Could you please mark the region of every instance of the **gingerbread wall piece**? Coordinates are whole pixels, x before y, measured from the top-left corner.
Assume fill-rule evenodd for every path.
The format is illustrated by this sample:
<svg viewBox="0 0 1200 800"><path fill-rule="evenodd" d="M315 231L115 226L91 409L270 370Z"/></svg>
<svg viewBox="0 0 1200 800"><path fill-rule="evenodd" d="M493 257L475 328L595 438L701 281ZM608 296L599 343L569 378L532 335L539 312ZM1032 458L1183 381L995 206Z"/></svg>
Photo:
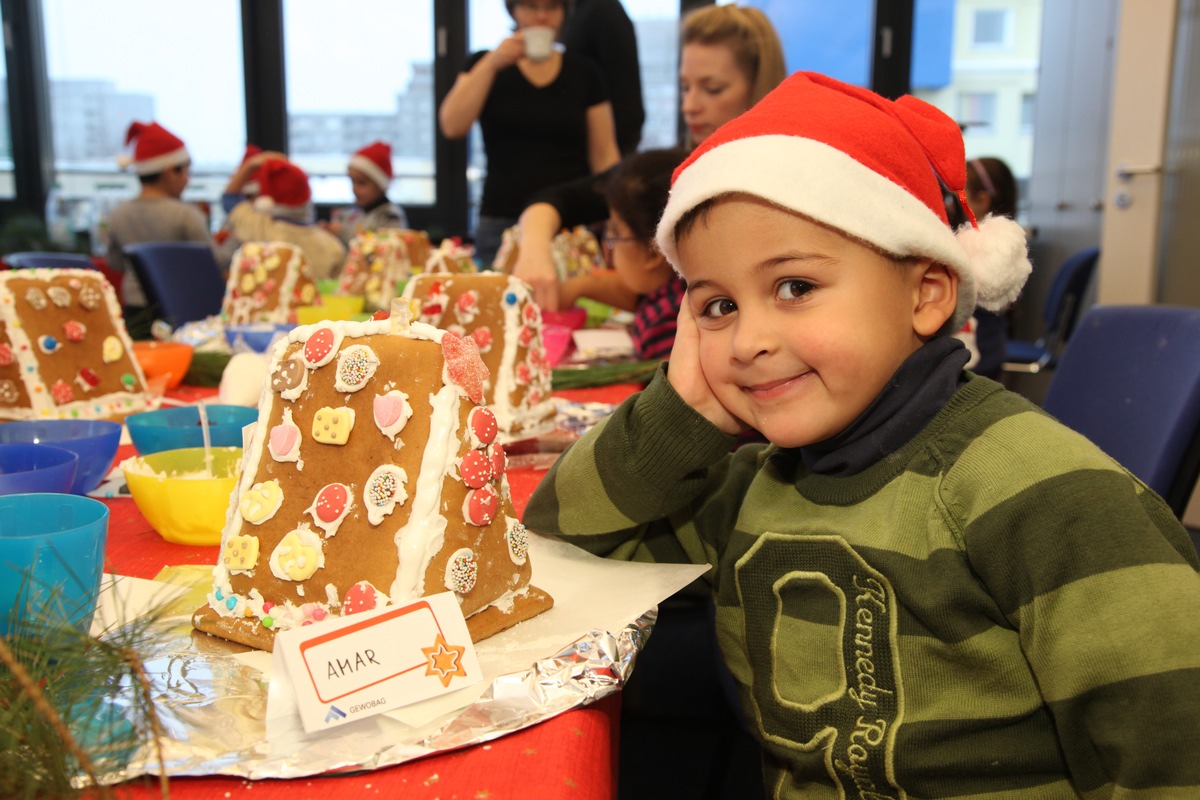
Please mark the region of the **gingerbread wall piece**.
<svg viewBox="0 0 1200 800"><path fill-rule="evenodd" d="M0 420L74 418L122 420L127 415L146 410L150 405L144 374L135 357L115 291L99 271L67 269L20 269L0 273Z"/></svg>
<svg viewBox="0 0 1200 800"><path fill-rule="evenodd" d="M305 256L298 246L283 242L246 242L233 255L221 314L227 324L268 323L295 323L295 308L319 303L319 296Z"/></svg>
<svg viewBox="0 0 1200 800"><path fill-rule="evenodd" d="M328 322L298 327L276 345L259 404L259 420L247 449L244 470L223 530L221 555L205 605L193 617L198 629L255 647L271 649L274 632L391 604L399 604L449 589L457 593L474 638L500 630L548 607L553 601L530 584L529 560L513 558L513 541L525 541L509 499L504 458L493 413L470 398L475 392L459 380L474 381L483 362L471 347L451 343L447 362L447 332L399 318L360 322Z"/></svg>
<svg viewBox="0 0 1200 800"><path fill-rule="evenodd" d="M406 287L404 296L411 301L420 321L444 329L458 337L472 340L491 378L483 387L483 403L492 409L499 425L501 442L510 442L543 434L553 428L555 407L550 395L551 368L545 357L541 312L525 282L511 276L490 272L466 275L428 274L413 277Z"/></svg>

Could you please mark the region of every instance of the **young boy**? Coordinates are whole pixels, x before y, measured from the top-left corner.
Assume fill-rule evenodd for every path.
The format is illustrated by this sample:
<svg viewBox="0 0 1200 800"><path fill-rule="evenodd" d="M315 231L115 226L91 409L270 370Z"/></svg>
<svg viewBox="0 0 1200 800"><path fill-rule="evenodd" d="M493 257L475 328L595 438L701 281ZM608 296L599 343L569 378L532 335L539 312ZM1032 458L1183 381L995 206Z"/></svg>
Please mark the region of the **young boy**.
<svg viewBox="0 0 1200 800"><path fill-rule="evenodd" d="M650 385L564 454L527 506L525 523L611 557L710 562L718 641L738 687L749 727L764 745L764 780L771 798L1004 798L1195 797L1200 791L1200 576L1187 534L1158 497L1088 442L997 384L961 370L968 354L952 336L977 303L996 310L1012 300L1029 270L1021 235L997 218L957 239L947 224L938 180L960 193L966 177L961 137L953 120L913 97L894 102L821 76L798 72L747 113L712 135L678 170L656 238L688 285L671 360ZM734 436L749 425L771 442L729 451Z"/></svg>
<svg viewBox="0 0 1200 800"><path fill-rule="evenodd" d="M386 228L407 228L406 213L386 196L393 177L391 146L384 142L376 141L354 152L347 165L347 174L350 179L356 207L353 217L345 221L330 222L325 227L340 238L345 245L349 246L355 236L365 231Z"/></svg>

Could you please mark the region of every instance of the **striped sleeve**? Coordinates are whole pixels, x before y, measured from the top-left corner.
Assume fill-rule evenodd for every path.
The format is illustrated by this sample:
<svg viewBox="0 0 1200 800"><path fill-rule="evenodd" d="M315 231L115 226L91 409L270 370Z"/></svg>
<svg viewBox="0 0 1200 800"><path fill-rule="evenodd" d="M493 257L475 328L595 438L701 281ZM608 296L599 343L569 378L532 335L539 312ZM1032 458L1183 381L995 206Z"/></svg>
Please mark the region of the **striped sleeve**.
<svg viewBox="0 0 1200 800"><path fill-rule="evenodd" d="M1183 529L1155 494L1082 438L1036 411L1002 421L978 437L954 467L964 484L951 493L965 499L952 512L962 523L962 542L971 564L1014 627L1055 725L1074 784L1087 796L1119 796L1142 790L1147 797L1171 787L1200 788L1200 694L1200 585L1196 555ZM1035 459L1013 461L1023 450L1004 427L1044 442ZM968 483L986 488L986 493L963 491ZM1002 471L988 468L1002 460L1008 467Z"/></svg>
<svg viewBox="0 0 1200 800"><path fill-rule="evenodd" d="M627 559L703 563L712 561L702 541L705 531L731 525L738 503L728 501L714 511L706 501L731 479L729 452L734 438L721 432L683 402L666 381L664 366L645 390L628 399L608 418L573 445L561 457L535 491L525 511L524 523L533 530L559 535L598 555ZM752 467L738 471L746 484L754 475Z"/></svg>

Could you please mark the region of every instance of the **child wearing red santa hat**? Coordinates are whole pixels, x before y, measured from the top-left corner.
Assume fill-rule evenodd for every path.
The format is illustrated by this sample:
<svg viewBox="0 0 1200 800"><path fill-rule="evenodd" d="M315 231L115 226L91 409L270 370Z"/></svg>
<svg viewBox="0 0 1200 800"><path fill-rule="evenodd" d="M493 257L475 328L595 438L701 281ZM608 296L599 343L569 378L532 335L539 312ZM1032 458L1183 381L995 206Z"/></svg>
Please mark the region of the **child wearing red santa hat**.
<svg viewBox="0 0 1200 800"><path fill-rule="evenodd" d="M183 141L156 122L134 122L127 129L126 142L132 152L117 158L122 168L133 168L142 186L138 195L114 208L107 221L108 241L107 261L115 269L122 272L121 292L127 320L134 334L148 331L149 321L141 318L146 315L147 298L124 254L124 247L137 243L171 241L213 243L207 220L196 207L180 200L189 182L191 157Z"/></svg>
<svg viewBox="0 0 1200 800"><path fill-rule="evenodd" d="M707 562L720 647L738 688L748 728L763 744L765 784L771 797L1039 797L1192 796L1200 794L1200 772L1181 753L1200 753L1200 576L1188 534L1161 499L1092 444L996 383L963 370L969 354L952 335L977 305L998 311L1015 298L1030 270L1021 228L1006 218L971 219L957 233L948 226L940 184L961 195L966 167L959 127L938 109L910 96L894 101L814 73L796 73L750 110L706 139L677 170L657 234L658 247L688 283L673 352L652 383L562 455L528 504L524 524L614 558ZM770 442L729 451L735 436L751 426Z"/></svg>
<svg viewBox="0 0 1200 800"><path fill-rule="evenodd" d="M305 254L313 277L319 279L333 276L340 269L347 250L337 237L315 224L308 176L301 168L279 153L266 151L245 158L226 186L223 202L231 206L225 225L235 246L249 241L283 241L298 246ZM252 199L244 196L245 185L252 180L258 184L258 195Z"/></svg>
<svg viewBox="0 0 1200 800"><path fill-rule="evenodd" d="M355 211L348 219L329 223L326 228L339 236L347 246L355 236L365 231L392 228L402 229L407 228L406 214L400 207L390 201L386 195L393 177L391 146L382 141L376 141L356 151L350 158L347 169L355 201Z"/></svg>

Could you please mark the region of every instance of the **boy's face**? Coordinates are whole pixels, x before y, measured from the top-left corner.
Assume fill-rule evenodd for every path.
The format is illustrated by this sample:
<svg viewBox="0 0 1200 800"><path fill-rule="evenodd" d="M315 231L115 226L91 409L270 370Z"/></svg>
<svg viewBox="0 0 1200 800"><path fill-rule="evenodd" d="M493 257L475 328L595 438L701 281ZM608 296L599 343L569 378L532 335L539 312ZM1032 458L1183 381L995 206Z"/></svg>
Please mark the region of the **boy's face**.
<svg viewBox="0 0 1200 800"><path fill-rule="evenodd" d="M363 207L369 205L379 199L384 194L379 186L361 170L354 168L350 168L346 171L351 181L356 206Z"/></svg>
<svg viewBox="0 0 1200 800"><path fill-rule="evenodd" d="M753 198L739 196L719 201L677 242L681 268L688 285L687 299L699 326L701 368L715 395L728 411L780 446L797 447L823 441L840 432L867 408L902 362L939 329L955 308L957 280L946 268L922 262L901 265L832 230Z"/></svg>

